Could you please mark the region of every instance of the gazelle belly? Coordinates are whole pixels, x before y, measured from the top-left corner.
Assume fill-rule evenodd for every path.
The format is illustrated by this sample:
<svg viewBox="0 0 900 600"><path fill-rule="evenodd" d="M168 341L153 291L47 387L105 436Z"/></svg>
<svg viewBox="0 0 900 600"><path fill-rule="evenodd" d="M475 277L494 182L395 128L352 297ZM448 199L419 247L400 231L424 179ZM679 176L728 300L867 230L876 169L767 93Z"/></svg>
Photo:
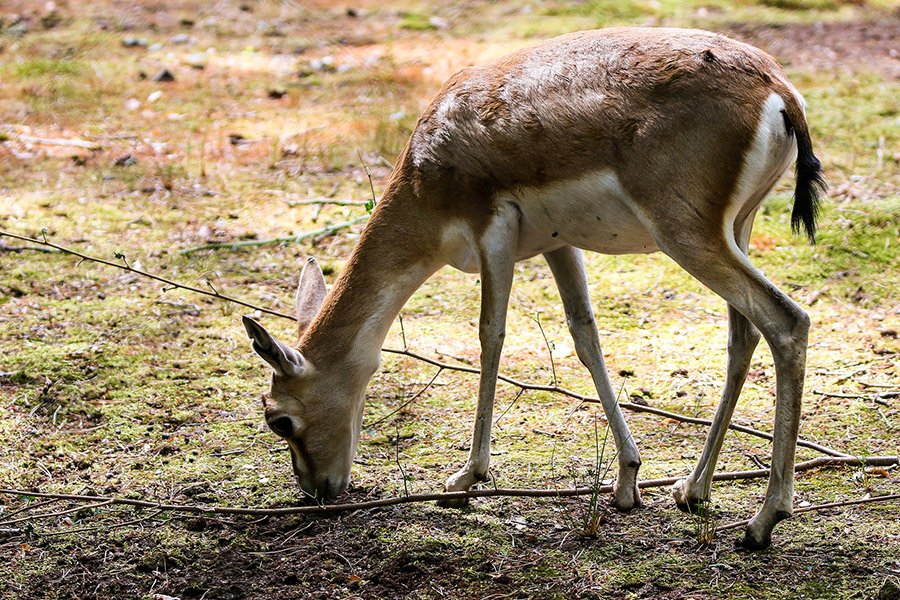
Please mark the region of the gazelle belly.
<svg viewBox="0 0 900 600"><path fill-rule="evenodd" d="M656 243L631 209L632 202L612 171L600 171L586 174L577 178L555 182L539 188L521 188L500 194L496 201L514 204L521 214L517 256L523 258L567 245L607 254L648 253L658 250Z"/></svg>

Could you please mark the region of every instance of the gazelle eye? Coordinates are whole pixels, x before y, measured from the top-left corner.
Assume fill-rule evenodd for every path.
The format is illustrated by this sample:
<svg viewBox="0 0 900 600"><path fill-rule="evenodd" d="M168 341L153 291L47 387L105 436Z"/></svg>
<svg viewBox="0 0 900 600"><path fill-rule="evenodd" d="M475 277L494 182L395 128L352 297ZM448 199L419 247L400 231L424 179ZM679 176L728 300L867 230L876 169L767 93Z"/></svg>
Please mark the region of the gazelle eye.
<svg viewBox="0 0 900 600"><path fill-rule="evenodd" d="M282 416L268 423L271 430L280 436L285 437L289 437L292 435L294 428L292 419L286 416Z"/></svg>

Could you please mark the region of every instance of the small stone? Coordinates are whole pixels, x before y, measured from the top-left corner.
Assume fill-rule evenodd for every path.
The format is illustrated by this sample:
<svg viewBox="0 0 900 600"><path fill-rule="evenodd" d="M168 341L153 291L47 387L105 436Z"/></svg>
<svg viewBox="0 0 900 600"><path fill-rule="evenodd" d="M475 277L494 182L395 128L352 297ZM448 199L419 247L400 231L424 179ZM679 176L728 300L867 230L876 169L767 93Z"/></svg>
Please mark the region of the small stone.
<svg viewBox="0 0 900 600"><path fill-rule="evenodd" d="M169 39L170 43L179 45L186 44L190 43L192 40L190 35L186 34L178 34L173 36Z"/></svg>
<svg viewBox="0 0 900 600"><path fill-rule="evenodd" d="M137 163L136 158L131 154L127 154L117 159L114 164L121 167L127 166L131 166Z"/></svg>
<svg viewBox="0 0 900 600"><path fill-rule="evenodd" d="M286 90L279 88L273 88L268 90L268 97L271 99L280 99L287 94Z"/></svg>
<svg viewBox="0 0 900 600"><path fill-rule="evenodd" d="M445 19L436 16L432 16L429 20L429 24L435 28L443 30L449 28L449 22Z"/></svg>
<svg viewBox="0 0 900 600"><path fill-rule="evenodd" d="M193 69L202 70L206 68L208 61L208 56L204 53L192 53L185 58L185 62Z"/></svg>
<svg viewBox="0 0 900 600"><path fill-rule="evenodd" d="M122 39L122 46L127 47L140 47L145 48L149 45L147 40L142 38L132 36L128 36Z"/></svg>
<svg viewBox="0 0 900 600"><path fill-rule="evenodd" d="M334 62L334 57L330 55L315 59L313 59L309 62L309 66L313 71L326 72L334 72L336 69Z"/></svg>
<svg viewBox="0 0 900 600"><path fill-rule="evenodd" d="M153 81L158 82L171 82L175 81L175 77L173 73L167 69L161 69L152 79Z"/></svg>
<svg viewBox="0 0 900 600"><path fill-rule="evenodd" d="M140 106L140 101L133 97L126 100L124 105L127 110L132 111L138 109Z"/></svg>

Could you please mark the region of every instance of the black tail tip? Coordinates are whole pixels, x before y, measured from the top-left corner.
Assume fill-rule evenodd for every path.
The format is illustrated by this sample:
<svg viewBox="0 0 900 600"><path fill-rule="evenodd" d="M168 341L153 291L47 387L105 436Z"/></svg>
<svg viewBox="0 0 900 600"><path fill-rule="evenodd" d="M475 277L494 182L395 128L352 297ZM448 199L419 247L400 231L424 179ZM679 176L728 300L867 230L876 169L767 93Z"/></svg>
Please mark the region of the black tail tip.
<svg viewBox="0 0 900 600"><path fill-rule="evenodd" d="M810 153L798 157L797 164L796 184L791 222L792 229L795 234L800 234L801 223L808 239L811 244L815 244L816 222L819 209L819 201L827 190L827 184L824 178L820 161Z"/></svg>

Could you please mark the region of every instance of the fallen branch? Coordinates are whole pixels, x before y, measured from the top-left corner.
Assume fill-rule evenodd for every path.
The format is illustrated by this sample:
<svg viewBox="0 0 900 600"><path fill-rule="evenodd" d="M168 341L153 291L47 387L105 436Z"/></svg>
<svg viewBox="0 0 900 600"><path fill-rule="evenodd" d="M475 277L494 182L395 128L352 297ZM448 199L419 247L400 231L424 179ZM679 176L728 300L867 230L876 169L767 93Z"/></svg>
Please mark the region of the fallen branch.
<svg viewBox="0 0 900 600"><path fill-rule="evenodd" d="M900 391L892 391L880 392L873 394L854 394L827 392L818 390L814 390L812 393L826 397L845 399L856 399L871 400L886 407L888 404L885 399L900 397Z"/></svg>
<svg viewBox="0 0 900 600"><path fill-rule="evenodd" d="M88 510L108 505L112 503L111 499L84 506L80 506L52 513L42 513L34 515L30 515L10 520L0 522L0 527L11 525L16 523L42 519L53 518L69 514L83 510Z"/></svg>
<svg viewBox="0 0 900 600"><path fill-rule="evenodd" d="M340 230L368 220L369 215L364 215L350 220L294 235L273 238L261 240L246 240L230 242L218 242L187 248L180 251L183 256L204 250L218 250L227 249L234 250L245 247L253 247L282 244L287 243L295 243L313 237L332 234Z"/></svg>
<svg viewBox="0 0 900 600"><path fill-rule="evenodd" d="M173 287L235 303L264 313L294 321L295 317L289 314L261 307L220 293L213 288L206 290L167 279L132 267L127 263L116 263L88 255L50 242L45 239L36 239L0 230L0 235L54 248L64 253L76 256L82 259L121 269L165 283ZM599 398L584 395L556 385L551 386L522 382L501 374L498 379L515 386L521 390L542 391L564 395L586 403L600 403ZM712 420L687 416L657 408L629 402L620 402L621 407L631 411L653 414L681 422L706 426L711 426ZM480 374L480 369L465 365L459 365L443 362L406 349L381 348L383 352L406 356L446 370L475 374ZM797 444L834 457L847 457L850 455L799 437ZM772 434L730 422L730 429L771 441L773 438Z"/></svg>
<svg viewBox="0 0 900 600"><path fill-rule="evenodd" d="M256 508L168 504L144 500L110 497L51 493L11 489L0 489L0 494L60 499L77 502L104 503L132 506L163 511L197 514L229 514L263 516L277 516L303 514L334 514L417 502L492 497L570 497L613 492L613 485L605 485L598 488L582 487L559 489L532 489L498 488L481 489L464 492L451 492L419 494L340 504L276 508ZM900 457L895 456L862 457L820 457L796 464L795 473L832 465L860 466L888 466L900 464ZM766 478L769 474L769 468L743 471L718 473L713 476L713 481L728 481ZM671 486L683 478L681 476L640 481L637 487L644 489Z"/></svg>
<svg viewBox="0 0 900 600"><path fill-rule="evenodd" d="M9 246L5 244L0 244L0 252L19 253L28 251L32 251L46 253L57 253L58 251L50 248L46 248L39 246Z"/></svg>
<svg viewBox="0 0 900 600"><path fill-rule="evenodd" d="M9 131L6 135L13 139L23 142L41 145L45 145L82 148L90 150L98 150L102 147L98 143L79 139L51 138L43 138L17 133L13 131Z"/></svg>
<svg viewBox="0 0 900 600"><path fill-rule="evenodd" d="M793 509L793 515L807 512L824 510L830 508L866 504L884 502L892 500L900 500L900 494L891 494L858 499L820 504L797 508ZM750 519L733 522L723 525L716 528L716 533L749 525Z"/></svg>
<svg viewBox="0 0 900 600"><path fill-rule="evenodd" d="M363 207L367 205L368 201L355 201L335 200L327 198L317 198L319 199L299 200L290 200L285 203L290 207L301 206L317 206L322 205L345 206L358 206Z"/></svg>

